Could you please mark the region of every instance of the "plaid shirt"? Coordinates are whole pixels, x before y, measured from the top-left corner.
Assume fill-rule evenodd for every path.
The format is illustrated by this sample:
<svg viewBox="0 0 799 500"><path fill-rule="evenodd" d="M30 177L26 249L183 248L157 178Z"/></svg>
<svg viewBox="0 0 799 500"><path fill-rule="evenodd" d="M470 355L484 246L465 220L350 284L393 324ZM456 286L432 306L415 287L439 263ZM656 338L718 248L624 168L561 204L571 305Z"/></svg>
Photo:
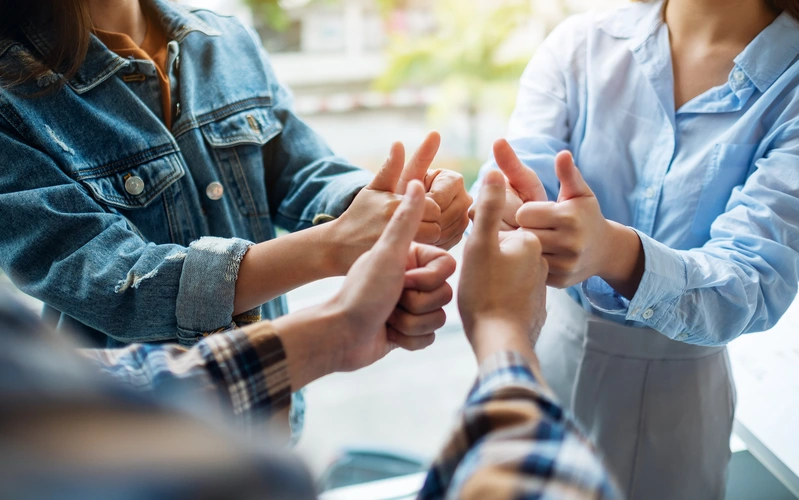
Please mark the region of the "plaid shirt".
<svg viewBox="0 0 799 500"><path fill-rule="evenodd" d="M142 392L158 394L160 400L168 400L171 396L185 400L190 405L196 406L198 402L210 405L210 410L233 415L237 423L246 428L256 427L265 422L274 423L274 417L287 417L292 393L286 358L282 343L270 322L262 322L239 329L234 329L208 336L191 348L173 344L134 344L118 349L81 349L81 354L94 362L111 377Z"/></svg>
<svg viewBox="0 0 799 500"><path fill-rule="evenodd" d="M620 497L597 453L574 422L558 405L548 390L537 381L526 360L516 353L502 353L485 362L450 440L432 466L419 498L424 499L451 498L483 499L552 498L602 499ZM133 345L121 350L100 350L82 351L113 377L146 392L160 392L166 387L175 393L186 391L186 385L205 394L213 401L229 408L240 422L252 425L285 411L290 403L290 383L283 345L269 322L210 336L189 350L178 346Z"/></svg>

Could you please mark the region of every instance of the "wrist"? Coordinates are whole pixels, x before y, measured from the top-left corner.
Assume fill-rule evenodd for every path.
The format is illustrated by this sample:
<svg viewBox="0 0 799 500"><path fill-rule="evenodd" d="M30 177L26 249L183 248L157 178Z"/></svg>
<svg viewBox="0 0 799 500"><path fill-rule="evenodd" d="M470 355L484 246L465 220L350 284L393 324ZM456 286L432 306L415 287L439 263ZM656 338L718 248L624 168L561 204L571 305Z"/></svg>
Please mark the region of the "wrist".
<svg viewBox="0 0 799 500"><path fill-rule="evenodd" d="M498 353L510 351L516 352L523 356L533 364L538 365L538 360L533 349L534 341L531 329L531 323L521 322L517 320L498 316L478 317L470 324L466 330L467 335L471 342L478 364L481 364Z"/></svg>
<svg viewBox="0 0 799 500"><path fill-rule="evenodd" d="M283 345L286 356L292 391L296 391L316 380L337 371L343 356L343 347L340 342L341 336L336 334L344 322L344 316L335 309L324 305L306 309L280 318L273 322L275 330Z"/></svg>
<svg viewBox="0 0 799 500"><path fill-rule="evenodd" d="M606 251L609 255L602 256L605 268L597 275L605 281L618 292L629 299L635 294L644 271L644 255L641 241L636 231L631 228L609 220L609 233L606 241L612 242L612 245L606 245Z"/></svg>
<svg viewBox="0 0 799 500"><path fill-rule="evenodd" d="M314 228L317 232L317 237L312 251L319 266L327 277L338 276L343 276L347 274L349 267L342 256L346 253L345 245L340 239L341 231L338 230L340 223L340 218L320 225Z"/></svg>

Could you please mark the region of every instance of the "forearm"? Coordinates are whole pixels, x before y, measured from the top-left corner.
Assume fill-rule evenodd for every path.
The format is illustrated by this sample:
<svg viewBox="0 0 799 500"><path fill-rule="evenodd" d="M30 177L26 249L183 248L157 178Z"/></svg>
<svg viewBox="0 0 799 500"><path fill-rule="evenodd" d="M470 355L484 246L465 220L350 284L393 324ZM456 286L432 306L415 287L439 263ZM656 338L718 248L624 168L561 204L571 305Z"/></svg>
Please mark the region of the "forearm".
<svg viewBox="0 0 799 500"><path fill-rule="evenodd" d="M474 352L479 366L503 352L515 352L527 361L528 365L533 373L540 377L540 364L534 349L535 342L540 332L540 327L536 326L525 327L514 322L505 320L501 318L480 318L470 327L472 334L468 336L472 339Z"/></svg>
<svg viewBox="0 0 799 500"><path fill-rule="evenodd" d="M234 311L234 315L248 311L303 285L322 279L346 273L345 269L338 263L336 257L338 253L331 232L336 231L332 222L274 239L251 247L242 259L236 283Z"/></svg>

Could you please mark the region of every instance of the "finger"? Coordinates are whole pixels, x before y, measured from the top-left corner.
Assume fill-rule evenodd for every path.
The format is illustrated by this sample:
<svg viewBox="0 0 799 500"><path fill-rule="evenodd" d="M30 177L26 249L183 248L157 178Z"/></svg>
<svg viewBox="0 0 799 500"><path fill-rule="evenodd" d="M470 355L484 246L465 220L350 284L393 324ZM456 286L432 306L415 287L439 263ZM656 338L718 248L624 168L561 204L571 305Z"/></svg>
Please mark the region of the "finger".
<svg viewBox="0 0 799 500"><path fill-rule="evenodd" d="M395 192L399 194L405 194L408 185L410 181L415 180L423 181L428 170L438 152L441 141L440 135L436 132L431 132L425 139L422 144L408 163L402 170Z"/></svg>
<svg viewBox="0 0 799 500"><path fill-rule="evenodd" d="M415 180L408 187L407 193L396 210L383 233L374 247L375 252L387 259L404 263L411 243L419 228L424 210L424 192L422 184Z"/></svg>
<svg viewBox="0 0 799 500"><path fill-rule="evenodd" d="M437 223L429 222L422 222L419 226L416 234L414 237L414 241L424 245L435 245L439 240L441 236L441 231L440 227Z"/></svg>
<svg viewBox="0 0 799 500"><path fill-rule="evenodd" d="M494 155L496 163L508 179L509 183L519 194L524 202L531 201L545 201L548 199L545 188L536 173L522 163L509 143L504 139L500 139L494 143Z"/></svg>
<svg viewBox="0 0 799 500"><path fill-rule="evenodd" d="M557 204L553 202L530 202L523 205L516 213L516 222L520 227L534 229L553 229L560 226L560 213L559 215Z"/></svg>
<svg viewBox="0 0 799 500"><path fill-rule="evenodd" d="M391 343L408 351L416 351L425 349L434 343L436 337L434 333L424 336L414 337L410 337L403 335L390 327L388 328L388 341Z"/></svg>
<svg viewBox="0 0 799 500"><path fill-rule="evenodd" d="M530 230L539 240L543 253L549 256L557 256L572 257L575 255L575 251L568 245L569 241L560 232L553 230L546 229L544 230Z"/></svg>
<svg viewBox="0 0 799 500"><path fill-rule="evenodd" d="M501 223L501 218L505 203L505 178L500 171L493 170L488 172L484 179L478 198L473 235L473 239L479 242L491 245L496 245L499 230Z"/></svg>
<svg viewBox="0 0 799 500"><path fill-rule="evenodd" d="M443 308L452 301L454 294L452 287L446 284L431 292L425 292L406 289L403 293L400 299L399 304L403 309L412 314L427 314Z"/></svg>
<svg viewBox="0 0 799 500"><path fill-rule="evenodd" d="M555 161L555 166L556 174L561 184L560 192L558 201L562 201L585 196L593 195L591 190L583 178L575 164L571 153L567 151L563 151L556 156Z"/></svg>
<svg viewBox="0 0 799 500"><path fill-rule="evenodd" d="M459 201L455 201L441 216L440 223L442 229L440 238L436 245L440 245L462 235L467 228L469 223L468 213L466 209L469 206Z"/></svg>
<svg viewBox="0 0 799 500"><path fill-rule="evenodd" d="M425 196L424 203L423 222L429 222L438 223L442 216L441 208L439 206L435 201Z"/></svg>
<svg viewBox="0 0 799 500"><path fill-rule="evenodd" d="M446 313L442 308L429 313L416 315L409 313L401 308L396 308L388 318L387 325L406 336L413 337L425 336L430 334L443 327L446 323Z"/></svg>
<svg viewBox="0 0 799 500"><path fill-rule="evenodd" d="M446 322L446 314L442 308L429 313L416 315L409 313L401 308L395 308L388 319L387 324L399 332L407 336L421 336L428 335L443 327Z"/></svg>
<svg viewBox="0 0 799 500"><path fill-rule="evenodd" d="M455 202L458 197L467 196L464 179L461 175L450 171L441 171L435 178L428 192L428 196L432 198L441 208L444 212Z"/></svg>
<svg viewBox="0 0 799 500"><path fill-rule="evenodd" d="M409 270L405 272L404 288L422 291L432 291L444 285L446 281L453 275L457 267L455 259L451 255L447 254L434 260L423 267Z"/></svg>
<svg viewBox="0 0 799 500"><path fill-rule="evenodd" d="M448 251L452 249L458 245L463 239L465 234L465 230L464 232L457 236L447 241L437 243L436 246L441 249Z"/></svg>
<svg viewBox="0 0 799 500"><path fill-rule="evenodd" d="M368 188L381 191L395 192L401 175L405 159L405 150L402 143L396 142L391 147L389 156L386 162L369 185Z"/></svg>

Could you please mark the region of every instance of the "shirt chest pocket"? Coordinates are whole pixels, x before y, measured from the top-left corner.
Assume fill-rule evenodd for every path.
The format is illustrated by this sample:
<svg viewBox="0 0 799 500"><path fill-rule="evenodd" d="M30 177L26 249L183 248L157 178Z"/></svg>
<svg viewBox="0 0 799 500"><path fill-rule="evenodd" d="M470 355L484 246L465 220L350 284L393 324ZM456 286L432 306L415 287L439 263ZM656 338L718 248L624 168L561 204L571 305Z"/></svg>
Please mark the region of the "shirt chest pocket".
<svg viewBox="0 0 799 500"><path fill-rule="evenodd" d="M126 218L140 235L149 241L160 243L171 242L176 228L169 227L162 203L155 203L156 200L162 199L167 189L184 176L185 172L177 152L151 159L144 153L136 157L130 158L122 162L101 167L78 171L78 179L99 203L112 208Z"/></svg>
<svg viewBox="0 0 799 500"><path fill-rule="evenodd" d="M270 215L266 189L263 151L263 147L282 131L282 126L274 116L269 108L260 107L242 111L202 126L201 130L219 170L226 189L230 189L241 214L248 217L259 217Z"/></svg>
<svg viewBox="0 0 799 500"><path fill-rule="evenodd" d="M754 159L754 155L758 146L745 144L717 144L711 153L704 178L702 190L698 201L696 213L691 229L693 233L709 236L711 224L723 213L734 189L744 184L749 175Z"/></svg>

